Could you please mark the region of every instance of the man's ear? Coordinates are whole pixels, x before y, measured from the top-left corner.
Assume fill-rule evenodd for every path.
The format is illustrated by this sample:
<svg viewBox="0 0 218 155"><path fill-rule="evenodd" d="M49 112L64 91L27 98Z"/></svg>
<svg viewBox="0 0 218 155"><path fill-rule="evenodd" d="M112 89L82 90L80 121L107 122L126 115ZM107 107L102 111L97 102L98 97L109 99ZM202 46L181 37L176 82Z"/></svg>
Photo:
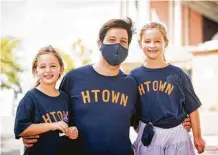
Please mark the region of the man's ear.
<svg viewBox="0 0 218 155"><path fill-rule="evenodd" d="M99 50L100 49L102 45L102 41L100 40L97 41L98 45Z"/></svg>

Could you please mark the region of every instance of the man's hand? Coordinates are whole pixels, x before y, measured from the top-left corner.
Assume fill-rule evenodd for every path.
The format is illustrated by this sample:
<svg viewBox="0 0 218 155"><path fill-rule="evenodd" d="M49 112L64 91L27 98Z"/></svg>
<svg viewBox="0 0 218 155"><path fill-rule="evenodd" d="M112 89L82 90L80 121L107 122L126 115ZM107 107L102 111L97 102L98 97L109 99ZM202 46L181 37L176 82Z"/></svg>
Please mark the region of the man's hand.
<svg viewBox="0 0 218 155"><path fill-rule="evenodd" d="M188 117L183 121L183 125L185 129L189 132L192 127L191 125L191 121L190 117Z"/></svg>
<svg viewBox="0 0 218 155"><path fill-rule="evenodd" d="M76 139L78 136L78 129L76 127L72 126L73 127L69 127L67 132L67 136L71 139Z"/></svg>
<svg viewBox="0 0 218 155"><path fill-rule="evenodd" d="M39 137L39 135L34 136L22 137L23 143L25 147L29 148L33 146L35 142L36 143L38 141Z"/></svg>

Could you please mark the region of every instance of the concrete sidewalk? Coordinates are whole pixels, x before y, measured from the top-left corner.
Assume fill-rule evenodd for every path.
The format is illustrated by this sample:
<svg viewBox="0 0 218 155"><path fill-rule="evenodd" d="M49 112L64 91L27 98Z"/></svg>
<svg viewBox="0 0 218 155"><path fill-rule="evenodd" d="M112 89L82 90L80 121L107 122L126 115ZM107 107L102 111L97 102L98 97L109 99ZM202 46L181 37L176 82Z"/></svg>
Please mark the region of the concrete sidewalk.
<svg viewBox="0 0 218 155"><path fill-rule="evenodd" d="M1 116L1 128L0 132L1 138L1 153L0 155L20 155L20 151L22 147L22 143L21 140L17 140L15 139L13 131L14 127L14 117L10 116Z"/></svg>

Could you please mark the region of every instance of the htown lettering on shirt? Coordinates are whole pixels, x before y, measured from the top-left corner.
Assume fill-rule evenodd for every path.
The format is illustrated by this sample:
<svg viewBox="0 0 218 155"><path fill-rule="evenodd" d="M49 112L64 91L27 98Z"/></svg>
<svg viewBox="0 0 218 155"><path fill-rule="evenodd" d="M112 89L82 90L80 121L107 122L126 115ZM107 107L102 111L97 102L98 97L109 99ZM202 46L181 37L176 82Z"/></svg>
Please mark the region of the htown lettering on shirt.
<svg viewBox="0 0 218 155"><path fill-rule="evenodd" d="M113 102L111 103L116 104L118 104L119 103L120 105L125 107L127 105L128 101L128 96L123 93L113 91L105 89L106 90L102 90L96 89L94 90L89 90L83 91L81 92L83 101L84 104L89 103L94 103L92 102L96 103L100 101L99 100L103 101L103 103Z"/></svg>
<svg viewBox="0 0 218 155"><path fill-rule="evenodd" d="M138 89L141 96L151 91L151 90L156 91L164 92L165 93L169 95L171 94L174 88L175 87L171 84L167 82L159 81L155 80L157 81L147 81L142 83L138 85Z"/></svg>
<svg viewBox="0 0 218 155"><path fill-rule="evenodd" d="M67 115L68 118L68 111L53 111L48 113L47 112L44 116L43 114L42 117L45 123L50 123L60 121L62 120L63 122L64 118L64 117L62 116Z"/></svg>

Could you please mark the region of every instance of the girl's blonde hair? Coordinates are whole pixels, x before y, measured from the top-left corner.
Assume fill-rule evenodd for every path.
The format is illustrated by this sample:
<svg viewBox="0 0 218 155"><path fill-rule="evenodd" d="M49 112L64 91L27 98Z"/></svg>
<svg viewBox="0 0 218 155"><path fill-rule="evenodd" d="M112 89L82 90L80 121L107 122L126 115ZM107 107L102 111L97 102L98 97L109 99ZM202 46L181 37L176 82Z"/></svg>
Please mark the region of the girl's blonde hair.
<svg viewBox="0 0 218 155"><path fill-rule="evenodd" d="M143 36L143 32L149 29L157 28L159 30L163 37L165 42L165 47L167 47L169 42L166 28L167 27L163 26L165 25L157 22L151 22L149 23L144 25L141 29L139 35L139 41L138 39L139 45L141 41Z"/></svg>
<svg viewBox="0 0 218 155"><path fill-rule="evenodd" d="M58 52L50 45L42 48L41 48L33 60L32 65L32 73L34 74L35 71L37 67L38 63L38 59L41 55L50 54L51 54L57 58L55 59L57 59L60 66L60 67L64 69L64 64L62 59L59 53L60 52ZM40 82L38 79L35 85L36 88L40 83ZM60 74L59 77L61 76Z"/></svg>

